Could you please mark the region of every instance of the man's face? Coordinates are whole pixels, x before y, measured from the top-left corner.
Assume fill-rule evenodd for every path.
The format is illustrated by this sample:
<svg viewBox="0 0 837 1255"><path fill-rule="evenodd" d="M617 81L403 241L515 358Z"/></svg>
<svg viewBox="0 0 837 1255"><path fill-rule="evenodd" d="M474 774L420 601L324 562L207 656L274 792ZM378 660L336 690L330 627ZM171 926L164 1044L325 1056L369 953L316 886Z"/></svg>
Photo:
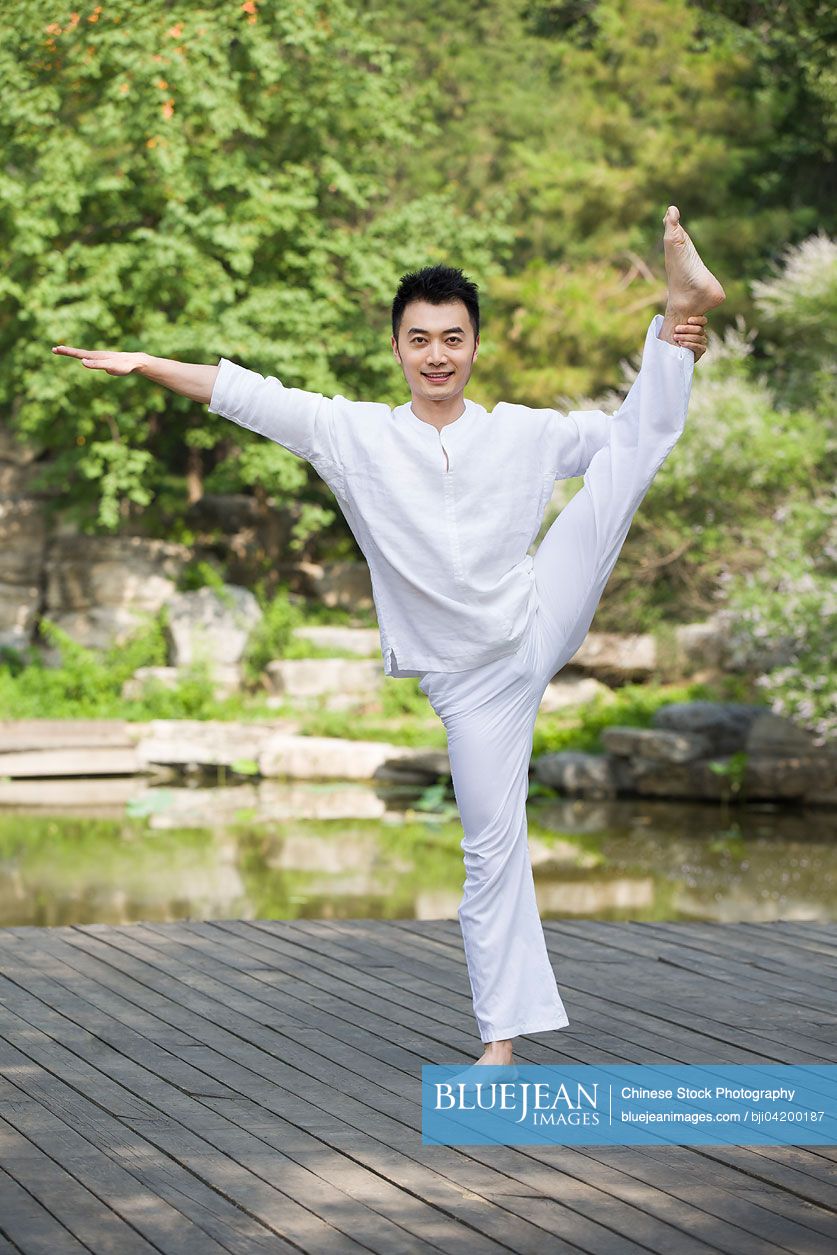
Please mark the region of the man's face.
<svg viewBox="0 0 837 1255"><path fill-rule="evenodd" d="M411 301L404 309L397 340L391 337L394 356L401 365L413 398L448 400L462 393L469 379L479 346L479 336L475 338L466 305L460 300L436 306L425 301Z"/></svg>

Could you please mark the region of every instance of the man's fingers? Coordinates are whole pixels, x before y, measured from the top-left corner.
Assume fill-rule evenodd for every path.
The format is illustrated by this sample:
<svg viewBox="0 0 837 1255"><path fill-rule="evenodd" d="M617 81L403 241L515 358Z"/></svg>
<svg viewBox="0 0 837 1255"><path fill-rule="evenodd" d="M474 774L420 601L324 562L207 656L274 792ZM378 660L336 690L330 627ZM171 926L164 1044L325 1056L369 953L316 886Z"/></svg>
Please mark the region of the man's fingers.
<svg viewBox="0 0 837 1255"><path fill-rule="evenodd" d="M71 356L79 358L89 358L95 355L95 351L84 350L79 348L61 345L53 346L53 352L63 355Z"/></svg>

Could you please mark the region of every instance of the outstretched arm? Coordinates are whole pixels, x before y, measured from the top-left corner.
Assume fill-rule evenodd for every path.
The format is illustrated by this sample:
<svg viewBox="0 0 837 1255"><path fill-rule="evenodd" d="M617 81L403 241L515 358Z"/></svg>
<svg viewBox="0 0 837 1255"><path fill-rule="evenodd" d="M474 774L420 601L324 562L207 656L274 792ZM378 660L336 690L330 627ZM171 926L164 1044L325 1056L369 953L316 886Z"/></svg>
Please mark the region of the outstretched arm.
<svg viewBox="0 0 837 1255"><path fill-rule="evenodd" d="M274 377L266 377L222 357L217 365L190 364L140 353L87 350L60 345L53 348L54 353L79 359L87 369L103 370L114 376L137 374L209 407L210 412L219 414L279 444L311 463L325 481L331 483L333 471L340 463L335 437L332 401L317 393L287 387Z"/></svg>
<svg viewBox="0 0 837 1255"><path fill-rule="evenodd" d="M138 374L202 404L209 404L219 366L184 363L175 360L155 357L145 353L116 352L104 350L88 350L62 345L53 347L53 353L76 358L88 369L103 370L114 376Z"/></svg>

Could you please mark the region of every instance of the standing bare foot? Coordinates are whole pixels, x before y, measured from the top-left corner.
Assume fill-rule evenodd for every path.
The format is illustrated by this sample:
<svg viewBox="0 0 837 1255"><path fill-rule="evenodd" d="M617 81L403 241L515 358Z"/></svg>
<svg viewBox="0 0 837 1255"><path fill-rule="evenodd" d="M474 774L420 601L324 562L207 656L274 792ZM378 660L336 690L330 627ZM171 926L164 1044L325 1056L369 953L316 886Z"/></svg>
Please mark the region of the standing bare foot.
<svg viewBox="0 0 837 1255"><path fill-rule="evenodd" d="M665 229L663 242L668 285L668 307L682 315L683 322L687 315L700 315L722 303L727 298L723 287L702 261L688 234L680 223L679 209L672 204L667 210L663 221Z"/></svg>
<svg viewBox="0 0 837 1255"><path fill-rule="evenodd" d="M507 1066L512 1064L513 1039L504 1040L486 1043L486 1048L482 1056L477 1060L477 1064Z"/></svg>

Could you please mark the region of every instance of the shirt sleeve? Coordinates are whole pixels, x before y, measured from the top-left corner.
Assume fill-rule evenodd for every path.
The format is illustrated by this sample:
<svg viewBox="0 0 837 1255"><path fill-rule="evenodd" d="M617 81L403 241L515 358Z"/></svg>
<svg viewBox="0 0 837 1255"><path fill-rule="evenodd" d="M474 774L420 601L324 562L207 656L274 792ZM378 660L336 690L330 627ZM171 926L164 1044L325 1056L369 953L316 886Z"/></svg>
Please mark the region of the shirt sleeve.
<svg viewBox="0 0 837 1255"><path fill-rule="evenodd" d="M337 444L334 401L320 394L286 386L273 376L263 376L257 372L243 367L225 358L221 358L208 409L287 448L292 453L310 462L326 481L335 473L342 474L341 461Z"/></svg>
<svg viewBox="0 0 837 1255"><path fill-rule="evenodd" d="M691 350L660 339L658 334L664 320L661 314L651 320L645 339L640 370L621 406L612 416L599 411L572 411L566 416L556 412L551 430L551 455L554 461L556 478L568 478L586 474L594 455L604 447L640 443L644 449L659 450L661 459L677 440L685 422L694 368L694 356Z"/></svg>
<svg viewBox="0 0 837 1255"><path fill-rule="evenodd" d="M584 475L596 452L607 444L613 418L600 410L586 411L572 411L565 415L556 411L550 425L551 446L550 450L551 462L556 480Z"/></svg>

